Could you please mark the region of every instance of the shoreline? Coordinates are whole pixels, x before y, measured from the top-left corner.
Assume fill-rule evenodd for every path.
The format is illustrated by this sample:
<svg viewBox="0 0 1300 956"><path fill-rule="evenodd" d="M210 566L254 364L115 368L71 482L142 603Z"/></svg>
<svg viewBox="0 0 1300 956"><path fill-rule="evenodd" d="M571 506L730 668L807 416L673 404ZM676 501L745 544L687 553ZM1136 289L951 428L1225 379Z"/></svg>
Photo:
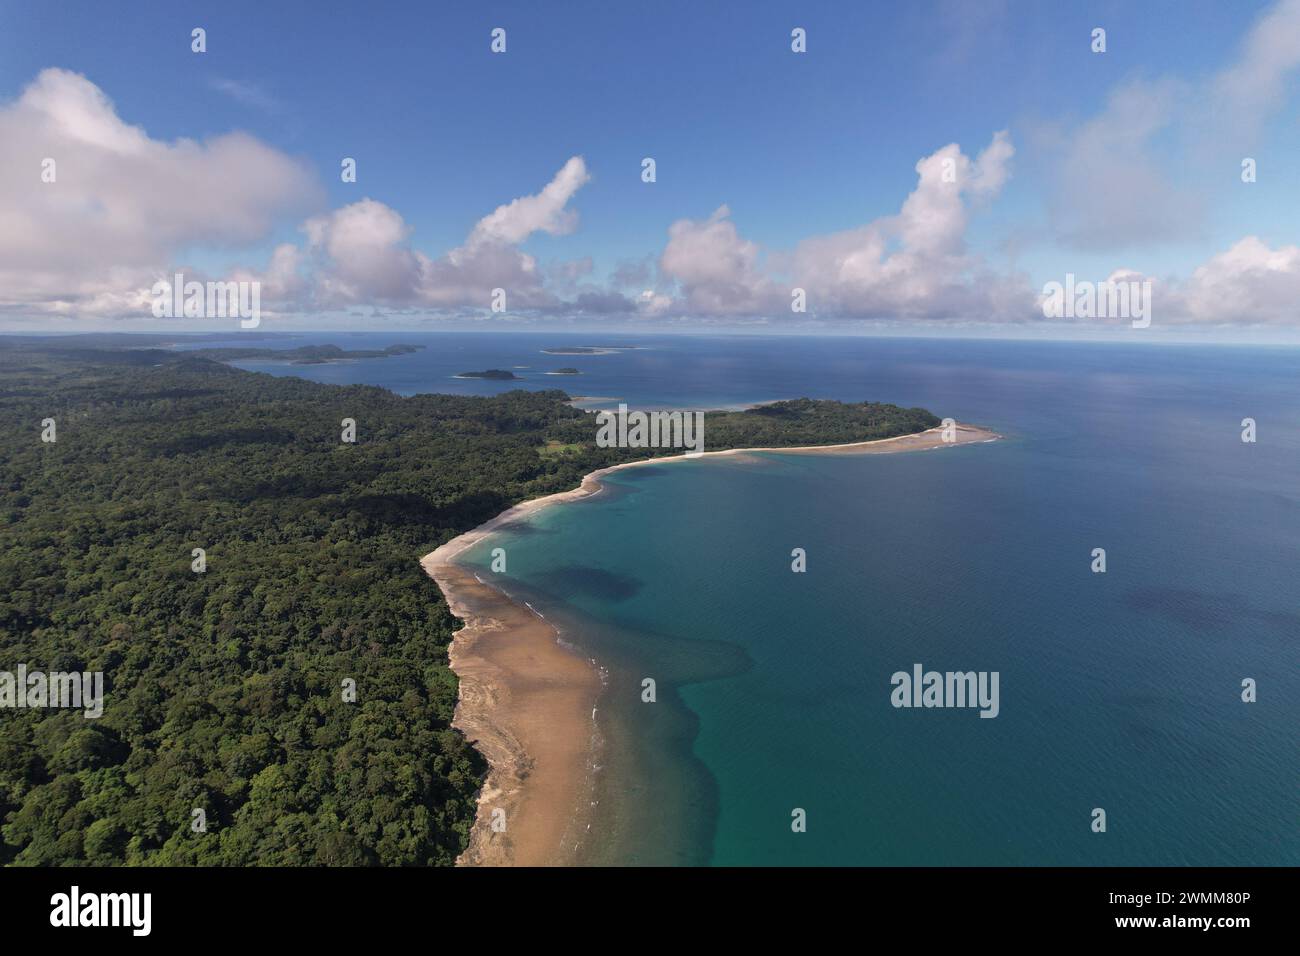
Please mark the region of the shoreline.
<svg viewBox="0 0 1300 956"><path fill-rule="evenodd" d="M522 502L447 542L420 559L421 566L440 588L452 614L465 622L448 647L449 662L461 685L452 726L463 733L489 764L469 842L456 865L562 865L573 861L579 846L574 833L585 833L599 733L594 717L603 684L599 665L561 643L559 631L530 606L517 602L454 559L501 528L556 504L591 497L603 488L600 478L622 469L690 459L756 453L839 455L893 453L995 441L1004 437L992 431L959 422L955 442L942 442L942 426L907 435L856 443L778 448L747 448L639 459L598 469L584 476L578 487Z"/></svg>

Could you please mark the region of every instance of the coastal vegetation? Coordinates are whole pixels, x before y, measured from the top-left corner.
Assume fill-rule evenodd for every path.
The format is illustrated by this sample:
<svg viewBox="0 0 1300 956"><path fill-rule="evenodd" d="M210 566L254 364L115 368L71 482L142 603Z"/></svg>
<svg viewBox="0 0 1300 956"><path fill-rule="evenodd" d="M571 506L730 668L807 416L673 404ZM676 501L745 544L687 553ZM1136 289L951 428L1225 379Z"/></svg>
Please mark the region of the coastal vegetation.
<svg viewBox="0 0 1300 956"><path fill-rule="evenodd" d="M247 372L188 351L2 343L0 360L0 669L103 672L104 715L88 720L80 709L0 709L0 862L15 865L449 865L464 848L486 766L451 723L458 693L446 652L456 624L435 584L419 569L418 557L520 501L573 487L594 468L674 450L597 448L592 414L571 406L564 391L513 391L493 397L400 396L379 387L331 385ZM706 416L708 449L859 441L919 431L939 423L924 409L801 400Z"/></svg>
<svg viewBox="0 0 1300 956"><path fill-rule="evenodd" d="M226 362L256 359L281 360L300 365L321 364L344 360L378 358L412 353L426 347L422 345L396 345L377 350L346 350L334 345L320 345L284 349L262 348L206 348L193 351L191 355Z"/></svg>

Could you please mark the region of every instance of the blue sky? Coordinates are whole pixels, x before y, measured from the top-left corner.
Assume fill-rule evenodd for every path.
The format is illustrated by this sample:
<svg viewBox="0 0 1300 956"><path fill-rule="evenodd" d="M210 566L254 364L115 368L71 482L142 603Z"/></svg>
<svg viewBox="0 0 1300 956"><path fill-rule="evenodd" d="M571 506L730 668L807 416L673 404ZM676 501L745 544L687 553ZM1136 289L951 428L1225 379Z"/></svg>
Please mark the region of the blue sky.
<svg viewBox="0 0 1300 956"><path fill-rule="evenodd" d="M765 270L805 239L846 231L895 215L918 183L916 163L951 143L972 160L1003 129L1014 147L1005 184L993 196L970 200L960 241L988 269L1036 288L1068 271L1100 280L1118 268L1177 282L1248 235L1274 250L1300 242L1296 79L1286 50L1261 121L1245 132L1197 127L1195 101L1242 57L1252 27L1275 3L619 3L507 4L133 3L117 8L74 2L0 7L0 100L12 103L48 67L80 74L110 99L119 119L163 144L242 131L299 163L315 181L317 195L270 221L259 236L176 238L173 260L213 271L264 263L278 244L301 243L303 220L369 198L401 214L409 245L434 259L463 244L479 220L511 199L537 194L572 156L582 156L589 179L567 202L574 229L533 232L517 245L543 268L591 258L590 284L605 283L620 263L659 262L674 221L704 222L725 203L739 242L752 243ZM1077 165L1116 147L1103 136L1089 146L1088 123L1108 131L1116 99L1143 99L1134 90L1154 90L1170 97L1135 159L1168 186L1145 228L1140 207L1127 225L1092 222L1081 238L1069 221L1106 200L1097 190L1123 170L1103 171L1080 196L1077 179L1062 186L1064 155ZM667 275L647 282L684 302L664 315L690 315L692 299ZM358 183L340 183L337 166L344 155L357 158ZM1258 161L1258 182L1240 183L1240 156ZM1088 34L1097 25L1107 30L1107 52L1091 53ZM807 29L808 53L791 53L790 29ZM489 31L507 29L507 53L490 53ZM207 53L190 52L190 29L207 29ZM655 157L658 181L641 183L641 159ZM27 318L40 312L36 299L7 311Z"/></svg>

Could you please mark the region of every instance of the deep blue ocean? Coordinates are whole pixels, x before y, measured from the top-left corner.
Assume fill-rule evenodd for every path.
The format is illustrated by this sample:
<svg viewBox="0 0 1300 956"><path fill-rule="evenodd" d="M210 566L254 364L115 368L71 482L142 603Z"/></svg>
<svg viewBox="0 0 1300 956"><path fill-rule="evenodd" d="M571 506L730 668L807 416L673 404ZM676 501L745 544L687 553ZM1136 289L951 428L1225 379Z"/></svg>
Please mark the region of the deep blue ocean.
<svg viewBox="0 0 1300 956"><path fill-rule="evenodd" d="M430 346L416 355L322 366L240 363L245 368L417 392L493 393L513 387L551 388L644 406L711 408L801 396L895 402L997 429L1006 441L899 455L848 457L765 454L654 465L618 472L594 498L553 508L492 539L470 557L486 566L486 547L507 547L509 574L494 583L533 602L611 672L601 711L607 745L593 861L740 864L1073 864L1180 865L1300 864L1300 349L1293 348L919 339L400 333L302 338L356 348L411 342ZM920 663L926 670L999 672L1000 715L982 720L975 709L899 709L890 705L891 675ZM596 356L551 356L541 348L636 343L641 349ZM458 371L520 367L513 385L452 378ZM806 549L807 573L791 572L791 549ZM657 702L641 702L641 680L657 680ZM1258 441L1241 441L1244 417L1256 419ZM1106 549L1106 573L1091 571L1093 548ZM541 374L567 364L583 371L570 379ZM1257 702L1242 702L1245 678L1257 682ZM805 811L807 832L792 832L794 810ZM1106 832L1093 832L1094 808L1105 810Z"/></svg>

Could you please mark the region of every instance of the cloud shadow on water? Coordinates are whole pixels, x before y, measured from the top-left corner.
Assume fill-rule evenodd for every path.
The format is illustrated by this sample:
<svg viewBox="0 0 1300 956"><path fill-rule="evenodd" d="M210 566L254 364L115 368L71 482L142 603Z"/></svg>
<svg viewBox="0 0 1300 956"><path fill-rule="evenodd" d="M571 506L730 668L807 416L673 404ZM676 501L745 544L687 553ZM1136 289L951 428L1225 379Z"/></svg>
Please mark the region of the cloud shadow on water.
<svg viewBox="0 0 1300 956"><path fill-rule="evenodd" d="M1215 594L1189 589L1152 587L1133 590L1126 595L1126 603L1137 612L1158 614L1198 632L1207 632L1234 630L1244 622L1253 622L1267 629L1289 634L1300 633L1300 613L1257 607L1241 595L1221 593Z"/></svg>
<svg viewBox="0 0 1300 956"><path fill-rule="evenodd" d="M554 594L565 595L580 594L601 600L617 602L625 601L636 595L643 588L643 582L634 576L612 572L604 569L577 565L567 565L536 575L536 582Z"/></svg>

